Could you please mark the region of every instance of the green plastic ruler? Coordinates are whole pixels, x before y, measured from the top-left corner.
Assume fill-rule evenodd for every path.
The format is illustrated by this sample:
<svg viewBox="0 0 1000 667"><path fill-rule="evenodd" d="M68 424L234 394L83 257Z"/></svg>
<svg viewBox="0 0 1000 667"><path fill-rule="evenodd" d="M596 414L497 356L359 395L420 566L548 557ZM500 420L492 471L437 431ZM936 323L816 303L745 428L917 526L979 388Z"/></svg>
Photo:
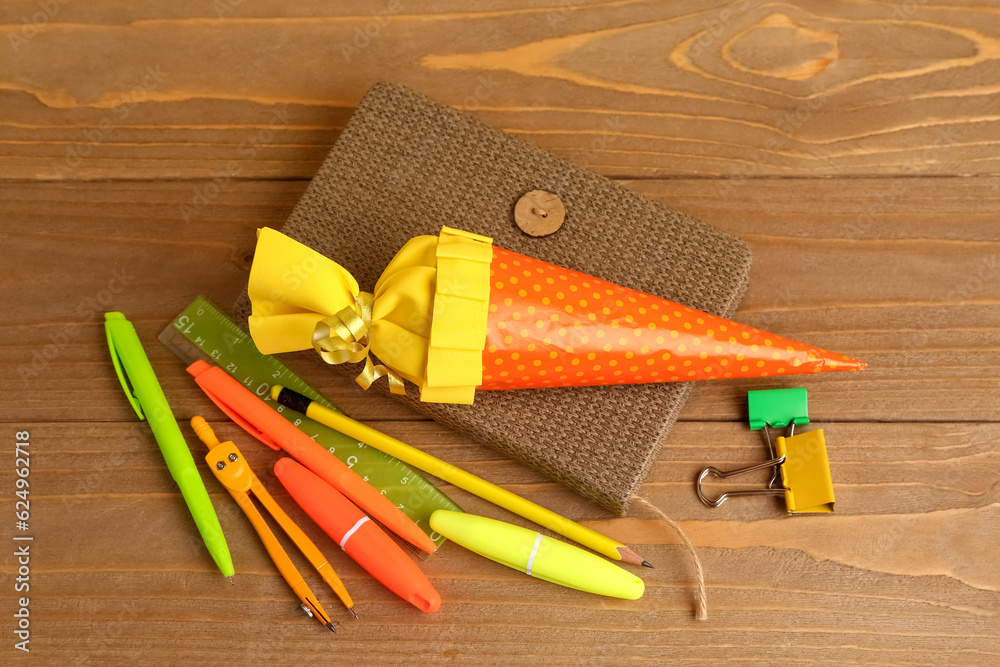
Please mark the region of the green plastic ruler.
<svg viewBox="0 0 1000 667"><path fill-rule="evenodd" d="M331 409L340 411L274 357L259 352L250 336L203 296L198 296L157 338L188 365L200 358L219 366L273 407L287 419L327 449L390 499L440 546L445 539L430 529L429 517L436 509L461 510L458 506L417 472L402 462L378 450L275 403L270 396L271 385L278 384L290 388Z"/></svg>

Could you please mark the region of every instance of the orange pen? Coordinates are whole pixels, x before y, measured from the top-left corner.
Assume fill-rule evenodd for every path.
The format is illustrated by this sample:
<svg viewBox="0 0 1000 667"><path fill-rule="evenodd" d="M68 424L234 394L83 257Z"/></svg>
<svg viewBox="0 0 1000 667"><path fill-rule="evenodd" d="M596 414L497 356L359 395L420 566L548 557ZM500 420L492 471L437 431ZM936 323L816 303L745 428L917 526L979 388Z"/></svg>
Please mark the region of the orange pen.
<svg viewBox="0 0 1000 667"><path fill-rule="evenodd" d="M441 598L424 574L401 548L367 516L336 490L308 469L290 458L283 458L274 464L274 473L293 498L303 509L344 551L393 592L426 613L433 613L440 607Z"/></svg>
<svg viewBox="0 0 1000 667"><path fill-rule="evenodd" d="M394 533L427 553L434 553L436 548L428 536L392 502L329 452L289 422L257 396L220 368L199 360L189 366L187 370L214 403L234 421L257 439L276 450L283 450L339 491Z"/></svg>
<svg viewBox="0 0 1000 667"><path fill-rule="evenodd" d="M212 471L244 512L254 527L279 571L300 601L304 610L332 631L335 631L332 622L249 496L252 493L293 541L353 615L353 603L343 584L321 552L271 497L247 463L242 453L232 442L221 443L203 417L197 416L190 421L198 437L211 449L205 458Z"/></svg>

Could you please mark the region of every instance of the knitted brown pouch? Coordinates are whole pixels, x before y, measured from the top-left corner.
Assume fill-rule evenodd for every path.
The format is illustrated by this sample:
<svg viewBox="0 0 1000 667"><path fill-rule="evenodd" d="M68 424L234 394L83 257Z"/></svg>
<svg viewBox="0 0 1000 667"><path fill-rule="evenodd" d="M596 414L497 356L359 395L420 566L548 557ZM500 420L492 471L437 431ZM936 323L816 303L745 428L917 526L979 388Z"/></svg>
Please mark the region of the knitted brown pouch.
<svg viewBox="0 0 1000 667"><path fill-rule="evenodd" d="M444 225L492 237L498 246L725 317L731 317L746 287L751 259L749 248L740 240L639 195L611 181L485 125L466 114L434 102L399 85L379 83L368 92L281 231L343 265L369 291L392 257L413 235L437 234ZM541 471L615 513L623 514L654 460L690 389L687 383L477 392L473 406L421 403L414 387L399 399L419 411ZM515 224L512 211L519 198L531 189L555 193L566 207L566 221L556 233L543 238L528 237ZM245 293L234 307L235 317L245 323L251 307ZM330 371L357 375L355 364L332 366ZM369 390L388 392L385 382L378 382Z"/></svg>

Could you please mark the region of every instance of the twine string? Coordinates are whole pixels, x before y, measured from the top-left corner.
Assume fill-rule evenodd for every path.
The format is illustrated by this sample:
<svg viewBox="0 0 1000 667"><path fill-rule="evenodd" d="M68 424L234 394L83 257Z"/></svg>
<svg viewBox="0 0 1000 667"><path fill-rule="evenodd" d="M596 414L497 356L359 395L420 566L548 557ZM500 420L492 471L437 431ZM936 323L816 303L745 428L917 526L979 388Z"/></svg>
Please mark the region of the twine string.
<svg viewBox="0 0 1000 667"><path fill-rule="evenodd" d="M632 499L637 500L651 510L674 530L689 553L695 565L697 588L695 600L696 608L696 620L703 621L707 619L707 602L703 567L694 547L680 526L655 505L641 496L633 494Z"/></svg>

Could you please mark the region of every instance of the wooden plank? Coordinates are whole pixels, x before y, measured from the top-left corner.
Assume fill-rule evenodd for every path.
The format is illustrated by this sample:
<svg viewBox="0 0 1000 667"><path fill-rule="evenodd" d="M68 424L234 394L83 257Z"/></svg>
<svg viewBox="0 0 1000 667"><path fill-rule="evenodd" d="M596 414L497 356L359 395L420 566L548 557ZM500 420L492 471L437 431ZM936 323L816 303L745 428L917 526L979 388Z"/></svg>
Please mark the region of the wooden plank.
<svg viewBox="0 0 1000 667"><path fill-rule="evenodd" d="M42 2L18 0L0 8L5 66L0 78L0 169L6 177L23 179L310 178L362 96L375 81L389 77L577 163L613 177L858 175L889 174L945 175L995 173L1000 165L996 44L1000 34L1000 16L991 7L919 3L790 2L598 1L483 3L379 1L339 3L219 2Z"/></svg>
<svg viewBox="0 0 1000 667"><path fill-rule="evenodd" d="M737 499L714 511L700 506L692 491L695 471L708 464L727 466L760 459L763 449L761 437L738 424L703 422L678 423L672 443L662 451L641 493L678 520L696 545L706 571L710 610L707 624L692 620L691 564L672 531L643 507L618 520L531 471L432 423L380 422L378 427L632 545L658 567L638 570L648 586L644 598L632 602L592 596L536 581L451 545L421 565L445 600L440 612L423 615L374 582L293 506L266 468L278 455L260 446L243 447L265 484L326 553L355 598L360 620L349 617L326 589L315 588L339 627L336 638L302 615L244 517L207 472L203 471L235 557L237 586L230 586L213 568L145 426L134 422L18 422L16 428L30 430L32 522L24 535L37 535L31 547L32 652L44 663L125 661L140 651L146 662L172 663L216 660L298 662L330 656L390 663L421 658L526 663L543 656L551 663L724 661L736 654L766 661L842 661L896 664L937 661L988 664L1000 658L995 640L1000 628L995 598L1000 585L993 550L999 538L997 424L825 424L838 503L835 515L787 518L773 499ZM519 522L461 491L445 487L468 510ZM213 424L223 438L241 438L239 429L229 422ZM0 486L12 488L13 470L0 469ZM116 548L122 528L129 530L132 547ZM320 581L295 554L309 582ZM13 499L4 496L0 505L12 511Z"/></svg>
<svg viewBox="0 0 1000 667"><path fill-rule="evenodd" d="M985 222L1000 213L998 179L895 179L759 179L730 186L705 180L632 181L627 184L751 242L755 252L750 287L736 318L742 322L866 360L870 368L862 374L837 373L808 378L813 416L819 421L985 421L1000 416L997 333L1000 321L1000 236ZM122 309L136 324L175 408L186 415L205 407L179 363L154 338L199 292L227 308L245 286L257 226L279 226L306 185L301 182L231 182L206 203L191 224L177 224L178 211L210 182L21 183L0 191L4 255L16 269L5 276L4 355L11 363L0 367L0 388L20 399L2 403L0 419L131 419L108 361L100 318L104 310ZM288 364L350 414L365 419L419 419L390 399L364 392L309 354L289 355ZM742 420L746 389L796 385L796 379L705 382L696 387L683 415L688 420ZM870 223L854 214L869 203L885 207ZM58 293L58 307L49 298Z"/></svg>
<svg viewBox="0 0 1000 667"><path fill-rule="evenodd" d="M47 0L13 0L0 4L0 252L5 316L0 326L0 418L9 432L30 431L30 518L24 531L9 523L4 536L30 538L30 586L30 616L32 657L43 664L302 663L339 660L380 665L428 661L467 664L775 663L1000 664L996 543L1000 540L1000 347L1000 122L997 81L1000 12L988 4L906 3L621 0L370 2ZM736 320L867 360L865 373L697 384L639 493L678 522L697 547L708 585L709 621L693 620L693 564L674 531L638 500L626 517L613 516L538 473L335 374L312 354L287 355L286 363L354 417L628 544L658 567L636 569L648 588L638 602L596 597L536 581L451 545L420 564L445 600L438 614L424 615L390 593L340 552L293 504L269 471L278 454L253 444L200 393L155 335L199 292L227 308L245 287L257 226L280 227L370 85L388 77L746 240L755 252L750 284ZM335 638L303 615L246 520L206 470L202 470L235 557L238 585L229 587L210 560L148 430L128 407L108 363L101 313L120 308L135 322L177 416L206 415L220 436L239 442L264 483L327 554L357 601L358 621L348 615L297 554L292 554L339 627ZM714 510L698 503L693 480L706 465L735 469L765 459L764 440L746 427L746 390L807 385L813 428L824 428L837 501L834 515L787 517L778 498L735 499ZM462 490L442 485L466 510L528 525ZM15 467L0 468L0 508L15 513ZM762 485L760 474L709 483L708 493ZM21 566L11 548L0 567L11 582Z"/></svg>

